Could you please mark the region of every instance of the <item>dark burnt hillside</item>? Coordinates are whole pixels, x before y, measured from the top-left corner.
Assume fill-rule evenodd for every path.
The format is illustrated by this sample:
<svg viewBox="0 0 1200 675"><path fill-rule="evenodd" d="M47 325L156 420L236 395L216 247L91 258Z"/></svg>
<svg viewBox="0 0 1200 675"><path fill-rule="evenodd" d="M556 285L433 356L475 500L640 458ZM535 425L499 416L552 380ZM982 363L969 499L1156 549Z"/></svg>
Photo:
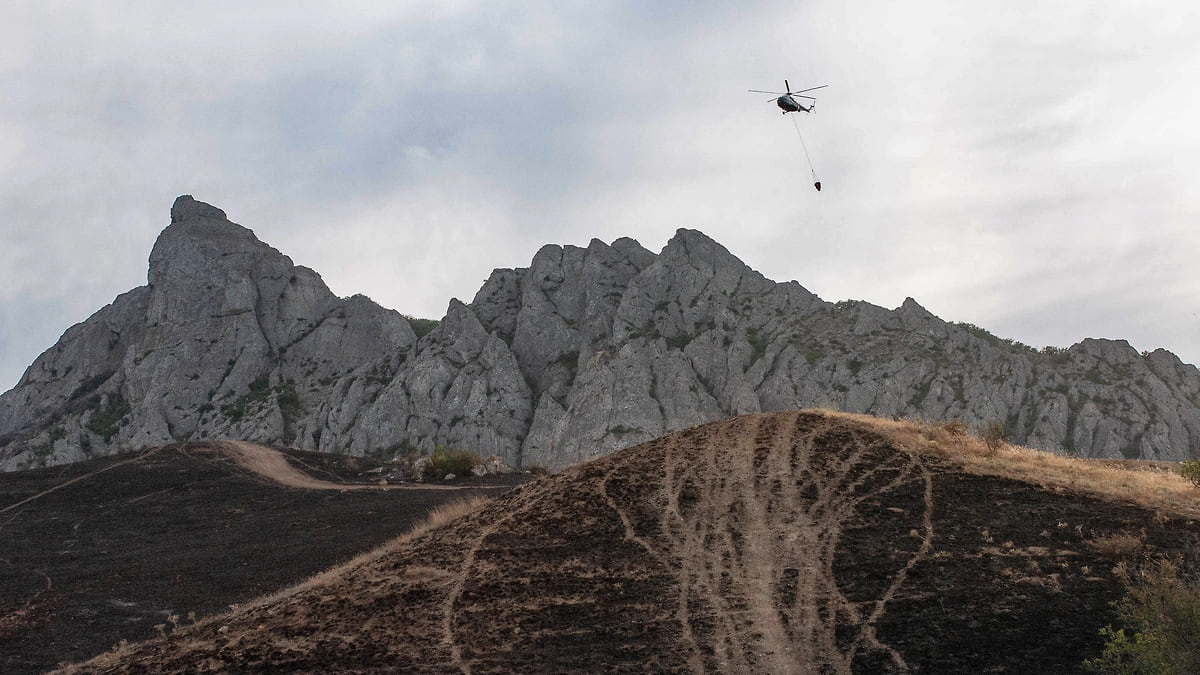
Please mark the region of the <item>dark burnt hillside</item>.
<svg viewBox="0 0 1200 675"><path fill-rule="evenodd" d="M0 474L0 674L41 673L63 661L86 660L125 640L136 642L156 636L156 625L170 626L172 615L180 623L226 611L233 605L297 583L309 576L397 537L437 506L472 494L501 493L507 490L375 489L379 474L359 475L373 465L360 458L290 451L287 455L297 468L325 481L371 481L369 489L299 489L286 487L242 467L206 443L170 446L138 455L98 459L50 469Z"/></svg>
<svg viewBox="0 0 1200 675"><path fill-rule="evenodd" d="M1101 649L1100 628L1114 619L1110 605L1124 590L1096 543L1113 534L1139 533L1139 553L1183 553L1199 531L1193 522L1128 503L963 470L957 462L870 423L819 412L750 415L690 428L534 482L421 534L402 539L301 587L84 665L78 672L266 671L547 672L625 671L807 673L1072 672Z"/></svg>

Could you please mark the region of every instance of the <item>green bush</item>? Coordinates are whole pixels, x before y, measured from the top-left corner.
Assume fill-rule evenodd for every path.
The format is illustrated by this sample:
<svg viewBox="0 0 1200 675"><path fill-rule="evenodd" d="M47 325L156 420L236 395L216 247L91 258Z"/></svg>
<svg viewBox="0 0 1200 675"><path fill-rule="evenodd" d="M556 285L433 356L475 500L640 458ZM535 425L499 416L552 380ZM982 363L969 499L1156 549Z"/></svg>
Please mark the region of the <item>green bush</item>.
<svg viewBox="0 0 1200 675"><path fill-rule="evenodd" d="M290 381L279 387L276 400L286 424L290 425L292 422L300 417L302 412L302 404L293 383Z"/></svg>
<svg viewBox="0 0 1200 675"><path fill-rule="evenodd" d="M1180 467L1180 472L1182 476L1192 482L1196 487L1200 488L1200 460L1182 461Z"/></svg>
<svg viewBox="0 0 1200 675"><path fill-rule="evenodd" d="M422 338L438 326L439 322L435 320L405 316L418 339Z"/></svg>
<svg viewBox="0 0 1200 675"><path fill-rule="evenodd" d="M131 406L118 392L107 395L102 405L100 396L92 400L93 411L85 426L95 434L102 437L105 443L109 443L116 434L121 420L131 412Z"/></svg>
<svg viewBox="0 0 1200 675"><path fill-rule="evenodd" d="M482 463L477 453L459 449L449 449L439 443L431 455L430 460L424 470L424 476L426 480L439 480L448 474L453 474L459 478L469 474L472 468Z"/></svg>
<svg viewBox="0 0 1200 675"><path fill-rule="evenodd" d="M746 338L752 349L750 363L753 364L764 355L767 349L767 342L763 337L758 334L757 329L749 327L746 331Z"/></svg>
<svg viewBox="0 0 1200 675"><path fill-rule="evenodd" d="M1083 665L1086 670L1117 675L1166 674L1183 674L1200 673L1200 579L1181 572L1178 564L1167 560L1160 560L1139 571L1137 579L1132 583L1126 596L1115 604L1119 618L1126 628L1115 629L1110 625L1100 631L1108 639L1101 657L1085 661Z"/></svg>
<svg viewBox="0 0 1200 675"><path fill-rule="evenodd" d="M261 375L249 384L249 391L230 403L221 405L221 411L230 421L237 422L244 417L251 407L267 400L271 391L268 375Z"/></svg>

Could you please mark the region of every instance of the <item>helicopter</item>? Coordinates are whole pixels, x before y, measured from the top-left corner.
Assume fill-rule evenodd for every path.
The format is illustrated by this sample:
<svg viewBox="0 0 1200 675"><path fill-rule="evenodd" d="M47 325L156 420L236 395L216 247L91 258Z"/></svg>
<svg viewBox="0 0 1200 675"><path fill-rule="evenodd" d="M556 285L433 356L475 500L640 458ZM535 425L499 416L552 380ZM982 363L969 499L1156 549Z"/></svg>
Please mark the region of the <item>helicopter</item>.
<svg viewBox="0 0 1200 675"><path fill-rule="evenodd" d="M801 112L812 113L816 100L813 96L808 96L802 95L806 92L826 87L829 85L822 85L792 92L787 80L785 78L785 92L774 92L758 90L747 90L752 93L767 93L777 97L769 100L774 100L778 106L782 109L782 114L786 115L789 112ZM806 106L796 98L807 99L812 102Z"/></svg>
<svg viewBox="0 0 1200 675"><path fill-rule="evenodd" d="M785 78L785 92L773 92L758 90L747 90L752 93L770 93L774 98L767 100L773 100L782 110L782 114L786 116L788 112L801 112L812 113L817 99L804 93L826 87L829 85L821 85L800 90L795 92L791 91L789 82ZM793 124L800 139L804 153L814 180L813 186L820 193L822 185L815 172L796 118L792 118ZM805 99L810 102L806 105L796 99Z"/></svg>

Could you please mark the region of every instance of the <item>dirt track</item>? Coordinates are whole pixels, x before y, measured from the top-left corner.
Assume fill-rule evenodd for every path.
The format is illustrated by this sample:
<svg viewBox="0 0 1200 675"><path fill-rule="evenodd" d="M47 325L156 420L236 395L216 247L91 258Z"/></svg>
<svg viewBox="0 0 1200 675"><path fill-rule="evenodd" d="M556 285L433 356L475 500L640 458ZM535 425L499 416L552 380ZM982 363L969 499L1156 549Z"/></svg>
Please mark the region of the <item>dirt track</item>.
<svg viewBox="0 0 1200 675"><path fill-rule="evenodd" d="M285 450L289 465L316 476L302 488L289 487L276 470L251 471L232 460L228 451L191 443L160 448L133 456L103 458L60 467L0 475L0 674L42 673L59 662L88 659L123 640L134 642L151 638L172 614L185 624L192 612L201 617L227 611L229 606L284 588L398 536L437 507L468 497L506 492L521 478L511 475L497 488L472 479L465 490L445 490L431 486L386 490L376 485L357 490L351 482L376 464L357 458ZM280 455L269 448L249 456Z"/></svg>
<svg viewBox="0 0 1200 675"><path fill-rule="evenodd" d="M218 455L231 459L235 464L257 476L286 487L321 490L396 490L409 489L432 490L462 490L472 486L437 484L419 484L381 485L365 483L344 483L321 480L298 469L290 463L283 453L265 446L241 441L213 441L205 444L206 448Z"/></svg>
<svg viewBox="0 0 1200 675"><path fill-rule="evenodd" d="M691 654L689 661L693 670L704 670L703 652L713 653L712 665L722 672L768 672L775 673L850 672L850 664L861 650L883 651L897 669L907 668L902 655L879 641L872 628L912 565L929 550L932 534L931 476L916 457L898 453L882 461L870 451L879 441L837 428L827 420L809 424L782 417L746 417L700 436L675 435L665 444L663 489L666 497L657 541L639 536L622 506L606 492L614 470L605 479L606 501L621 517L627 539L636 542L658 561L677 570L678 597L676 616ZM832 568L842 528L866 497L880 498L901 484L916 482L924 491L919 547L898 567L878 599L850 601L839 587ZM840 462L813 452L814 439L836 433L843 455ZM855 636L846 646L839 646L836 628L840 624L852 627ZM711 626L708 630L693 631L693 625Z"/></svg>
<svg viewBox="0 0 1200 675"><path fill-rule="evenodd" d="M1076 672L1082 659L1099 653L1098 629L1112 619L1110 603L1123 591L1085 540L1103 533L1145 528L1147 549L1165 550L1196 534L1194 525L1153 520L1144 511L1071 494L1056 494L1017 481L964 474L929 456L899 448L868 427L811 412L746 416L685 430L521 487L464 517L329 574L320 581L87 667L101 672L170 670L200 665L217 670L392 670L465 673L638 671L771 673Z"/></svg>

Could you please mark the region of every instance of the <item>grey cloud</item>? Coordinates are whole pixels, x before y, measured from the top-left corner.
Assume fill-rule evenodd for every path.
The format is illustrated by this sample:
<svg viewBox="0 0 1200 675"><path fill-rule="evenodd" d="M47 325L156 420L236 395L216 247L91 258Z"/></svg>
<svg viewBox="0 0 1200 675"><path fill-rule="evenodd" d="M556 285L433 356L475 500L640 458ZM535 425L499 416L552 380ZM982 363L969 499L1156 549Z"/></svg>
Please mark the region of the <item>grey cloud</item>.
<svg viewBox="0 0 1200 675"><path fill-rule="evenodd" d="M79 317L78 301L93 310L143 279L146 255L175 195L189 193L217 205L289 255L320 272L339 294L362 292L404 312L437 316L450 296L469 297L492 267L525 265L541 242L577 243L630 235L655 249L679 226L700 227L768 276L799 281L830 300L859 297L891 306L912 294L949 319L972 321L1028 342L1069 335L1076 325L1119 336L1155 327L1138 340L1200 359L1193 316L1200 312L1189 265L1200 244L1194 229L1197 143L1189 123L1200 111L1200 100L1168 75L1200 61L1200 50L1185 32L1189 9L1075 2L969 6L944 3L820 3L409 3L397 10L356 3L281 8L229 2L169 9L153 3L95 3L69 20L43 8L0 9L0 164L5 248L0 254L0 306L7 320L37 303L76 309L38 313L39 335L58 334ZM778 87L783 79L829 86L815 114L799 120L824 190L815 194L791 121L744 89ZM13 373L37 355L5 322L4 368ZM1147 310L1156 289L1167 289L1174 305ZM1079 291L1042 292L1048 283Z"/></svg>

